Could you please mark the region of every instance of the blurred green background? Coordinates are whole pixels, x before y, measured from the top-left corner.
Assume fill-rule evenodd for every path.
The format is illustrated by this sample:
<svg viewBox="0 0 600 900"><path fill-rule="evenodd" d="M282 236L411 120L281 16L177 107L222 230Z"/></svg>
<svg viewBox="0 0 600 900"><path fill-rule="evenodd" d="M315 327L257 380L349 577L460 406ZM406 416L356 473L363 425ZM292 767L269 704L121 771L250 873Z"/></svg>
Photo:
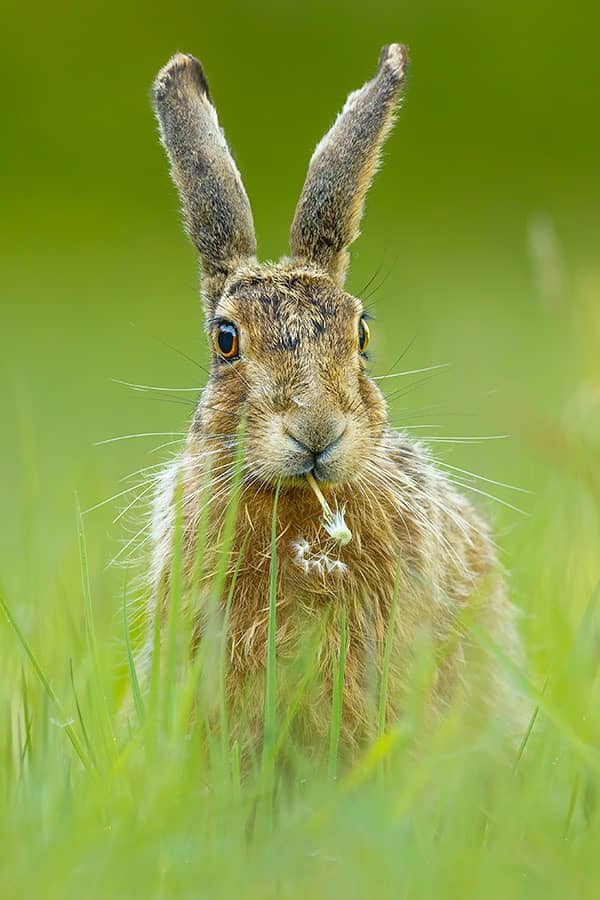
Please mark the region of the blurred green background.
<svg viewBox="0 0 600 900"><path fill-rule="evenodd" d="M120 491L124 474L159 461L149 450L167 437L95 446L102 439L139 432L182 432L191 413L188 405L130 391L113 380L177 387L201 386L203 374L181 354L205 360L195 255L179 226L178 206L150 109L148 88L157 70L176 49L192 52L204 62L221 117L253 204L262 259L286 254L289 225L311 151L350 92L373 74L381 45L396 40L410 45L412 65L405 103L368 202L362 236L354 247L349 288L374 307L373 371L384 374L407 347L400 369L448 363L451 368L392 401L392 422L423 426L417 433L442 437L511 434L507 440L432 445L450 463L535 491L515 499L529 517L490 503L505 561L513 574L513 595L526 609L529 585L547 580L565 608L598 577L597 518L600 356L600 206L597 30L600 14L592 1L560 5L538 2L331 2L116 3L19 3L9 0L3 10L1 69L4 137L0 145L2 326L0 330L2 495L0 573L15 604L38 608L42 624L54 601L77 602L76 494L84 509ZM120 579L105 568L123 536L117 502L86 516L94 582L106 587L105 604ZM488 490L514 502L514 494L489 485ZM411 382L388 382L390 394Z"/></svg>

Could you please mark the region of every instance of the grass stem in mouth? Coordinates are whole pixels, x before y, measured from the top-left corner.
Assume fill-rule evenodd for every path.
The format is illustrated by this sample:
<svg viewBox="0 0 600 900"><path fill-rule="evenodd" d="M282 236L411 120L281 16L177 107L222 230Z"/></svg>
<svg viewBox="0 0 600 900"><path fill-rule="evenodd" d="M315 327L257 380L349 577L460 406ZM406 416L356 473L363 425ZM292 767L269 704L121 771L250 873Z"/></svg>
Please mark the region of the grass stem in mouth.
<svg viewBox="0 0 600 900"><path fill-rule="evenodd" d="M352 534L345 522L344 517L344 510L337 507L334 513L323 494L312 472L307 472L305 476L308 483L318 499L323 511L323 525L328 534L333 538L335 542L342 546L348 544L352 538Z"/></svg>
<svg viewBox="0 0 600 900"><path fill-rule="evenodd" d="M320 503L325 517L329 518L333 518L333 513L316 480L313 474L309 471L305 476L310 486Z"/></svg>

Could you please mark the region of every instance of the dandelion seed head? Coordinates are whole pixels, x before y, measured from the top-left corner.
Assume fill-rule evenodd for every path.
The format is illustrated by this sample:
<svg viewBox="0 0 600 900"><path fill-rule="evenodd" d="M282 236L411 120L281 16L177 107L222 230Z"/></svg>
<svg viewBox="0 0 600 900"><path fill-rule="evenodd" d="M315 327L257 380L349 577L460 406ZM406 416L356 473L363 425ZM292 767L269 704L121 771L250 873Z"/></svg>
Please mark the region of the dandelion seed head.
<svg viewBox="0 0 600 900"><path fill-rule="evenodd" d="M334 541L341 546L347 545L352 540L352 533L345 522L344 515L344 510L337 508L331 516L324 516L323 520L324 528Z"/></svg>

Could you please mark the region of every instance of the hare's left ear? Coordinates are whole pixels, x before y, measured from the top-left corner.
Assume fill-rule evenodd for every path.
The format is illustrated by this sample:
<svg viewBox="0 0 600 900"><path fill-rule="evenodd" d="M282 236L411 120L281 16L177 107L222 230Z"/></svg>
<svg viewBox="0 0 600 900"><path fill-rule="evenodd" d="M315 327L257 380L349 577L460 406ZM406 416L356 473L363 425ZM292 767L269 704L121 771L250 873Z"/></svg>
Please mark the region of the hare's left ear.
<svg viewBox="0 0 600 900"><path fill-rule="evenodd" d="M377 168L382 145L392 125L400 94L408 59L406 48L396 43L383 48L375 77L350 96L334 124L314 152L292 225L291 238L292 255L326 270L338 284L343 285L349 256L347 248L358 237L365 196Z"/></svg>
<svg viewBox="0 0 600 900"><path fill-rule="evenodd" d="M251 210L246 192L220 126L201 64L192 55L176 54L161 71L155 79L152 95L154 110L158 120L161 140L170 159L172 176L182 201L186 231L198 250L202 261L204 291L210 313L222 290L227 276L257 251Z"/></svg>

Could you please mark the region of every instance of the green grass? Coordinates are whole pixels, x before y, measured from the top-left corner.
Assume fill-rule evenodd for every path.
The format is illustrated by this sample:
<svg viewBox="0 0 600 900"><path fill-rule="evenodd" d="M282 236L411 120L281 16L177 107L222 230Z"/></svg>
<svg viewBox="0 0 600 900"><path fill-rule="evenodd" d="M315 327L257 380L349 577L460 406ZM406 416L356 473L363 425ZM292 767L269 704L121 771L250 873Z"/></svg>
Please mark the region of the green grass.
<svg viewBox="0 0 600 900"><path fill-rule="evenodd" d="M483 729L452 714L432 733L423 730L423 699L434 670L428 642L416 648L413 690L403 719L386 731L381 714L387 688L386 655L375 710L378 737L350 767L340 758L339 737L346 643L343 617L332 701L330 737L316 757L309 758L292 744L294 710L313 677L310 640L300 662L295 697L285 709L278 702L278 667L272 638L275 624L276 530L273 526L265 707L266 738L263 752L248 762L232 735L224 688L226 665L223 636L229 609L210 618L210 640L192 663L186 658L192 618L181 591L181 527L175 528L171 608L166 620L166 648L155 668L149 697L141 696L134 659L140 633L138 616L125 599L136 593L132 570L105 568L125 527L122 519L111 527L106 510L129 504L130 496L83 515L75 498L64 506L72 524L61 543L50 530L35 534L33 513L51 523L53 510L23 503L22 553L5 562L0 650L4 672L0 688L1 897L330 897L595 897L600 873L600 733L598 668L600 639L598 421L593 399L600 375L592 363L571 388L564 384L559 409L549 410L541 398L527 396L528 422L516 403L509 410L497 401L486 417L513 427L513 440L475 444L431 444L443 460L462 469L478 468L496 481L515 480L535 493L520 496L498 485L474 482L482 489L526 507L527 517L475 495L494 517L514 599L523 610L521 622L530 668L520 673L501 660L532 705L532 722L520 745L508 747L493 723ZM392 401L392 419L417 422L405 408L426 409L435 395L450 396L451 375ZM89 462L77 488L89 506L118 491L119 479L112 469L99 475ZM585 334L596 326L595 311L581 305L560 331L564 356L585 344ZM139 440L107 447L112 458L137 469L156 462ZM214 592L222 592L236 503L228 511ZM435 437L479 431L466 419L428 433ZM33 458L33 442L23 460L27 483L49 464ZM127 727L118 713L128 690L133 695ZM486 652L502 656L487 635L473 630ZM534 384L532 360L520 361L522 377ZM278 776L280 760L295 773L282 781ZM385 351L378 370L383 373L395 360ZM173 428L180 431L188 410L182 409ZM144 522L139 511L132 518L136 532ZM154 421L170 413L159 403ZM503 327L508 337L514 320L508 317ZM542 335L549 353L554 337ZM202 577L200 552L194 576Z"/></svg>
<svg viewBox="0 0 600 900"><path fill-rule="evenodd" d="M494 729L473 736L452 715L434 735L420 733L418 716L408 716L371 746L357 765L335 777L335 731L343 672L343 650L336 680L329 759L308 767L273 799L274 777L264 778L263 766L241 779L234 747L211 746L210 726L200 718L192 728L186 719L172 720L159 706L154 729L146 718L114 742L115 718L109 719L107 741L104 700L115 693L115 681L98 666L75 674L87 701L71 726L65 717L78 705L71 691L60 702L3 597L2 603L28 667L16 684L3 741L3 896L116 896L290 896L515 896L594 896L598 831L597 799L600 783L599 726L594 714L597 699L598 591L594 593L579 627L561 639L569 650L565 664L539 695L518 675L519 682L539 700L534 727L521 748L508 751ZM188 672L180 671L167 695L172 703ZM266 713L276 734L273 707Z"/></svg>
<svg viewBox="0 0 600 900"><path fill-rule="evenodd" d="M277 667L272 637L275 623L276 533L274 516L265 705L265 754L240 775L240 748L228 739L222 660L218 683L221 739L206 705L190 723L190 703L212 652L201 648L202 664L185 662L186 619L181 596L181 528L175 528L173 586L175 601L167 620L167 646L147 710L137 685L129 613L116 599L92 597L85 532L78 519L80 612L49 641L45 633L55 608L45 610L36 625L22 629L23 604L3 592L1 601L8 627L2 629L4 727L0 741L2 805L0 829L3 851L2 896L87 897L466 897L551 897L596 896L600 831L600 734L598 676L600 625L600 588L577 596L580 612L566 616L557 595L567 580L558 571L568 555L572 566L594 565L595 544L582 541L554 560L548 556L545 577L530 579L539 592L530 598L525 629L533 665L530 672L511 671L516 683L532 699L533 719L520 747L509 747L493 726L473 730L453 714L433 733L423 731L420 680L431 676L426 646L416 655L414 701L395 727L380 732L375 744L350 768L339 764L338 745L346 644L344 619L333 696L330 743L315 762L294 751L295 775L283 783L277 779L277 756L290 751L285 715L277 707ZM528 527L528 541L546 551L551 523L540 517ZM134 703L127 729L116 715L128 680L133 687ZM499 653L486 635L476 634L489 652ZM109 604L115 617L99 614L100 602ZM569 521L560 524L567 542ZM598 498L587 497L593 510Z"/></svg>
<svg viewBox="0 0 600 900"><path fill-rule="evenodd" d="M600 437L598 357L586 349L600 325L595 305L576 293L569 308L552 312L540 304L518 319L514 308L496 309L493 329L472 322L477 297L454 298L452 317L439 308L435 323L413 312L421 337L399 365L404 370L450 359L455 366L406 392L419 375L389 383L392 422L423 425L441 462L532 490L528 495L477 479L473 485L525 510L526 517L475 492L472 499L489 510L517 606L530 667L524 673L512 669L486 634L472 631L487 653L497 654L531 704L533 721L520 746L508 746L493 722L483 729L452 714L432 733L424 732L423 703L435 666L427 640L417 647L410 699L402 720L386 731L381 714L387 688L386 657L374 706L376 740L348 767L338 744L345 659L345 624L342 617L329 738L312 759L292 744L294 714L313 682L311 635L300 659L290 703L282 707L275 645L269 640L265 693L266 745L249 761L234 737L224 691L226 656L223 638L229 607L209 618L211 639L191 663L187 657L192 612L181 591L181 527L174 530L173 602L166 623L166 649L157 659L148 696L141 696L134 659L140 636L139 612L127 602L137 592L134 567L109 567L122 539L129 540L144 525L143 496L124 518L110 522L145 489L144 472L133 479L141 487L91 512L79 512L123 490L122 474L168 459L173 447L150 453L168 437L142 438L94 448L92 442L118 433L183 431L190 409L113 387L108 380L70 388L68 362L57 361L64 385L48 408L37 400L30 415L23 386L14 391L12 477L3 521L0 713L0 893L1 897L191 897L439 897L534 898L595 897L600 876L600 733L598 664L600 640ZM376 373L386 373L407 344L408 319L386 297L373 328ZM198 383L195 367L166 350L146 379L161 384ZM64 401L80 411L83 431L64 458L52 430ZM215 594L222 592L235 511L233 503L226 518L222 562L215 576ZM445 444L435 438L507 432L510 440ZM276 531L274 527L269 598L270 637L275 623ZM140 364L126 348L111 364L111 375ZM126 692L132 692L128 725L118 716ZM69 339L84 365L85 336ZM155 341L145 337L136 353L154 353ZM29 378L41 389L43 372L32 366ZM183 351L195 356L199 342L194 335ZM203 558L199 552L193 578L203 577ZM280 763L292 777L279 779ZM96 432L89 423L99 409ZM503 391L490 393L496 379Z"/></svg>

